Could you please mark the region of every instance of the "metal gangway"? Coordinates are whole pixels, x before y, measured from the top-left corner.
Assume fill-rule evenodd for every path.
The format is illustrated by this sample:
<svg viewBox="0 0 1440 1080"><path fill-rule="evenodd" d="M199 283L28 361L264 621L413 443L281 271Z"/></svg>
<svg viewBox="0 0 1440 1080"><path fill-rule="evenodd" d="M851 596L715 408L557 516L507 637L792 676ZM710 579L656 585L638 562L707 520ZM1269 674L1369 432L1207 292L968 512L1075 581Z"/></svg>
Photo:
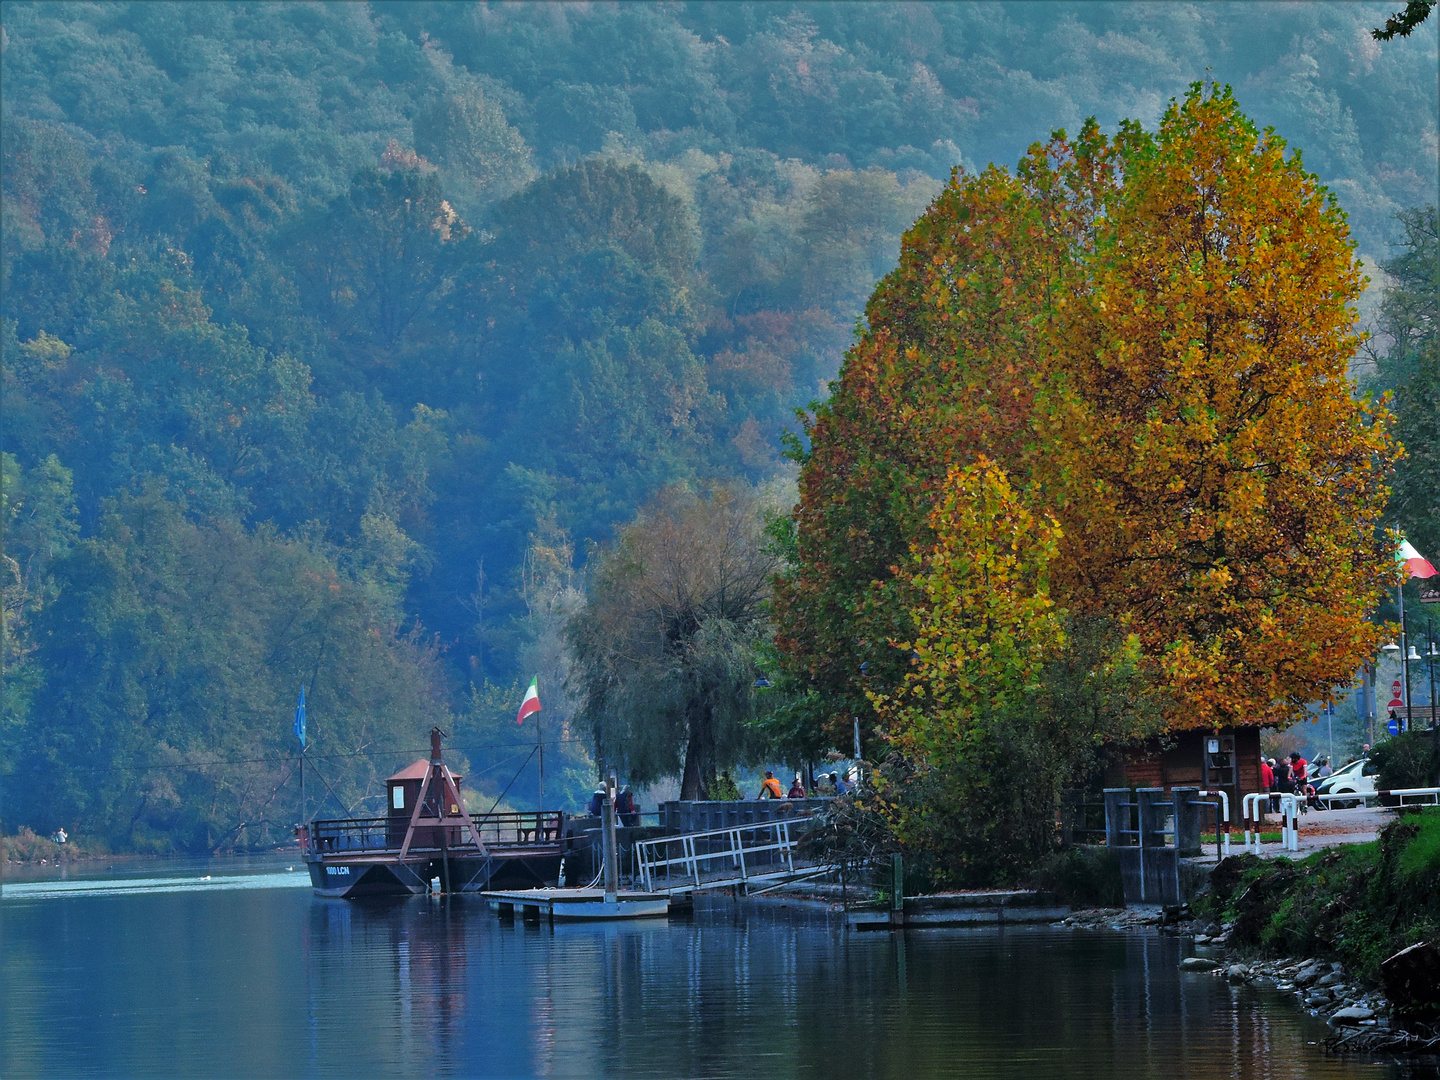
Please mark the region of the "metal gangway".
<svg viewBox="0 0 1440 1080"><path fill-rule="evenodd" d="M634 874L643 891L654 893L676 893L739 887L747 891L759 884L771 887L828 873L828 866L795 865L795 844L790 831L796 819L784 819L638 841L634 844Z"/></svg>

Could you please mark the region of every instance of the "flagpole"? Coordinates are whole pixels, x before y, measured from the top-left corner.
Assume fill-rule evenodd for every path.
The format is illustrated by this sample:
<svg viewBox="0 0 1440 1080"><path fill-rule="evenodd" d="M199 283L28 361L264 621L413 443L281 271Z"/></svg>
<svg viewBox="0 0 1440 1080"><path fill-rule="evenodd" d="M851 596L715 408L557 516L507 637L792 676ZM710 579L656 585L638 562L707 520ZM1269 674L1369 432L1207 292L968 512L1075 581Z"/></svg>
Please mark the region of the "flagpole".
<svg viewBox="0 0 1440 1080"><path fill-rule="evenodd" d="M1409 671L1408 651L1409 647L1403 599L1403 582L1397 591L1401 632L1401 656L1405 694L1405 705L1406 713L1405 732L1412 730L1413 716L1411 705L1411 693Z"/></svg>
<svg viewBox="0 0 1440 1080"><path fill-rule="evenodd" d="M304 763L304 750L302 746L300 757L300 776L301 798L301 823L305 825L306 819L306 793Z"/></svg>
<svg viewBox="0 0 1440 1080"><path fill-rule="evenodd" d="M543 740L541 732L541 721L540 714L537 710L536 716L537 730L537 747L539 767L538 801L537 812L537 842L540 838L539 830L543 829L543 825L539 819L539 815L544 813L544 771Z"/></svg>

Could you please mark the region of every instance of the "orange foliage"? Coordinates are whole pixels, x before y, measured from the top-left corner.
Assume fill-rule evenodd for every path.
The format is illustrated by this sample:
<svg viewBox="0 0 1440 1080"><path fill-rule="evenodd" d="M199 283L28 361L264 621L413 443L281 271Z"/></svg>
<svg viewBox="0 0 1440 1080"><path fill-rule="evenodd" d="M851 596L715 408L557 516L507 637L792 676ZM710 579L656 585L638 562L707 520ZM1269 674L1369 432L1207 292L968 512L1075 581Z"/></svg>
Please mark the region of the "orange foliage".
<svg viewBox="0 0 1440 1080"><path fill-rule="evenodd" d="M905 677L906 657L893 643L915 637L903 566L913 546L934 546L930 517L951 467L988 454L1016 481L1035 512L1056 516L1065 534L1052 567L1056 600L1079 615L1109 615L1139 636L1148 667L1173 699L1172 727L1285 722L1348 678L1378 641L1367 612L1395 573L1386 543L1376 532L1393 451L1384 410L1353 399L1344 369L1357 344L1350 307L1361 282L1341 210L1272 133L1257 134L1226 91L1196 89L1169 110L1153 137L1128 123L1112 143L1090 122L1073 143L1062 133L1027 156L1014 177L993 168L976 177L958 174L905 239L899 268L880 284L867 309L869 328L847 357L838 390L814 418L797 515L799 564L777 591L779 643L794 671L825 700L837 739L853 714L874 725L869 695L891 693Z"/></svg>

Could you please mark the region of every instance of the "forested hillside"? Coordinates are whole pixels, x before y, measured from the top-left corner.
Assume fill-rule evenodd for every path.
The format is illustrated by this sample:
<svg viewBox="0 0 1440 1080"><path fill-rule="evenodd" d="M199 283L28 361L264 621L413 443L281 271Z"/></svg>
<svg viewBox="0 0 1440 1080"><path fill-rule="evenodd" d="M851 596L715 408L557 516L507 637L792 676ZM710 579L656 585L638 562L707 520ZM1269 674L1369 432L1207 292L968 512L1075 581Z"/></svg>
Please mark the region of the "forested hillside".
<svg viewBox="0 0 1440 1080"><path fill-rule="evenodd" d="M1347 211L1360 251L1373 262L1391 258L1398 210L1436 202L1436 25L1382 46L1369 37L1393 4L694 4L642 5L7 3L0 10L3 147L5 674L0 760L6 823L70 828L120 846L207 848L280 837L296 816L290 712L303 682L329 809L364 806L382 775L439 722L468 756L474 786L499 795L534 737L513 727L516 682L539 671L555 784L573 798L591 778L583 732L569 732L560 627L576 606L586 552L667 483L787 476L780 443L796 409L825 395L876 279L894 265L900 237L956 165L1013 164L1028 143L1092 114L1108 129L1127 116L1152 124L1167 100L1205 76L1233 84L1245 111L1298 146ZM508 797L534 798L529 774Z"/></svg>

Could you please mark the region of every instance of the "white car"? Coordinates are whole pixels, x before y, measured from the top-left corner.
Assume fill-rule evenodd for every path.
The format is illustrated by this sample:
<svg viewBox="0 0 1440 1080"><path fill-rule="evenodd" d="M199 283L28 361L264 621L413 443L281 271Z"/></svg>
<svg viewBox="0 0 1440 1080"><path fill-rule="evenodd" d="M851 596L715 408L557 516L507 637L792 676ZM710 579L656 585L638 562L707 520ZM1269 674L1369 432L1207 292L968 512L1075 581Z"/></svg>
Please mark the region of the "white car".
<svg viewBox="0 0 1440 1080"><path fill-rule="evenodd" d="M1347 764L1315 785L1317 796L1329 795L1334 796L1348 794L1370 795L1376 792L1375 777L1377 772L1367 757ZM1350 800L1330 799L1324 804L1335 810L1359 805L1361 800Z"/></svg>

